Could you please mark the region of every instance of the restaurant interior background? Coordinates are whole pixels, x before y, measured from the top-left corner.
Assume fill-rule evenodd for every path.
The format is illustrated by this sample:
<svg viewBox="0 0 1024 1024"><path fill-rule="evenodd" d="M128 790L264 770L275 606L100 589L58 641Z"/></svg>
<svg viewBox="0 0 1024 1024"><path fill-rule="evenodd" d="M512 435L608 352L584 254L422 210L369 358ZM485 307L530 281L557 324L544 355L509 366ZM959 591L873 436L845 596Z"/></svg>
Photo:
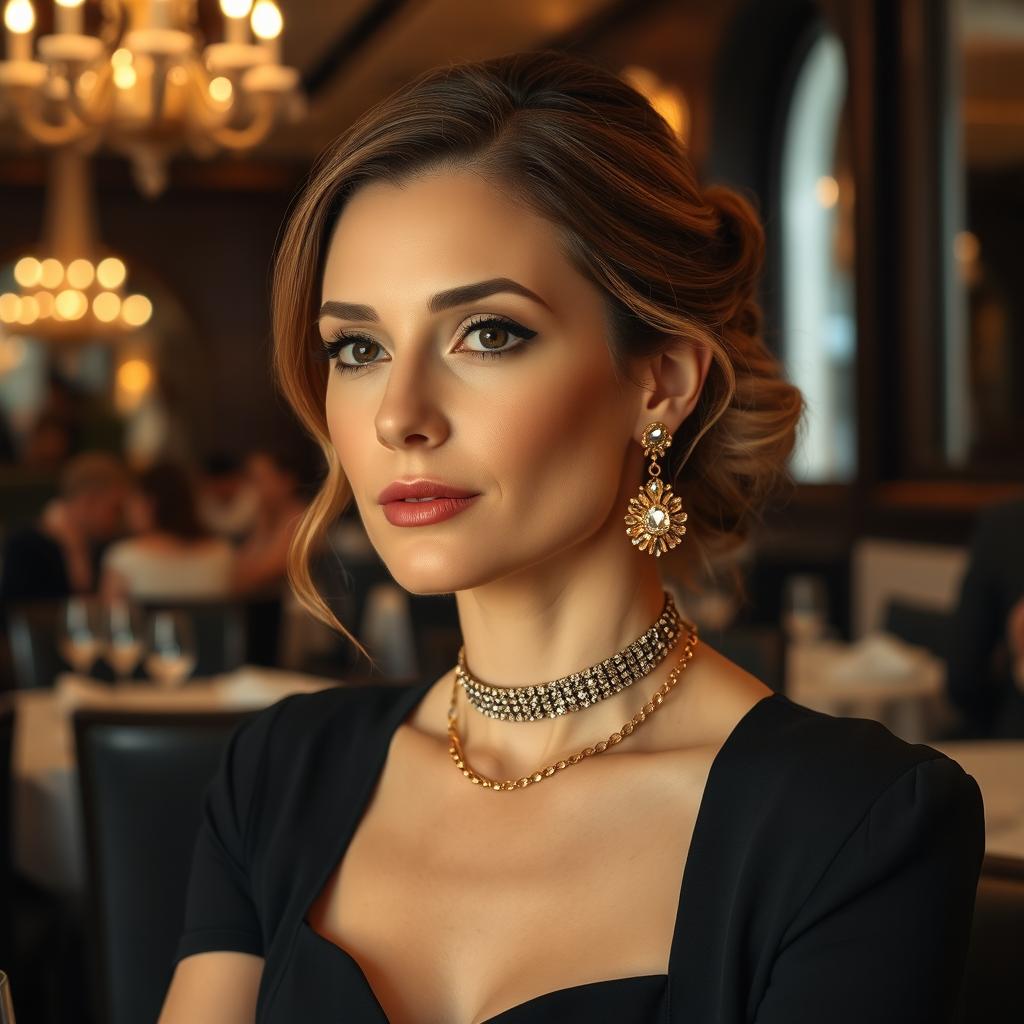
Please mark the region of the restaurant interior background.
<svg viewBox="0 0 1024 1024"><path fill-rule="evenodd" d="M1024 1020L1009 951L1024 952L1024 722L985 731L949 697L946 669L965 610L958 605L986 510L1024 498L1024 277L1018 247L1024 228L1024 4L1019 0L345 0L327 3L232 0L4 0L6 60L0 67L0 530L5 539L48 513L70 460L84 451L112 451L136 472L169 461L187 469L199 494L269 494L301 505L319 480L320 460L270 379L269 272L282 223L317 154L361 112L422 70L449 61L551 46L594 59L644 90L686 141L702 179L741 187L763 214L769 246L761 290L767 340L808 400L807 423L792 465L794 482L733 561L745 582L745 600L730 589L727 565L695 591L674 578L672 554L662 560L666 578L709 642L793 699L831 713L876 717L908 740L944 746L980 780L987 807L991 896L980 898L960 1020ZM20 1021L138 1021L156 1018L176 935L153 921L177 920L201 791L237 718L289 692L340 682L432 679L453 664L459 638L452 596L410 597L396 588L350 512L337 525L316 569L323 595L378 659L378 670L298 607L278 575L218 601L152 595L110 607L64 598L27 602L5 593L0 688L9 691L0 723L0 840L0 969L8 972ZM117 671L103 655L118 628L139 639L133 664ZM152 660L163 632L184 660L165 672ZM96 644L77 670L72 639L95 626ZM158 68L164 67L163 98L152 108ZM993 657L1008 657L1000 621Z"/></svg>

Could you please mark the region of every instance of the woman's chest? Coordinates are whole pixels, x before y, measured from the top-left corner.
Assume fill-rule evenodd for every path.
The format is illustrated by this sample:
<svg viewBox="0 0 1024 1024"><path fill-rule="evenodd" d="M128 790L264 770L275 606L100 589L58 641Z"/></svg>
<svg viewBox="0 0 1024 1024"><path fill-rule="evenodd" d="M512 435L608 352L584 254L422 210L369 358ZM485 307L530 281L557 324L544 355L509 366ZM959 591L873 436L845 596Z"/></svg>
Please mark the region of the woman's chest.
<svg viewBox="0 0 1024 1024"><path fill-rule="evenodd" d="M428 1020L481 1020L547 992L614 979L667 974L676 925L683 874L710 763L710 755L694 752L657 758L611 758L537 789L496 795L466 784L465 793L407 764L385 773L339 865L335 867L306 916L314 931L354 956L390 1020L410 1024ZM410 792L403 783L418 775L422 785Z"/></svg>

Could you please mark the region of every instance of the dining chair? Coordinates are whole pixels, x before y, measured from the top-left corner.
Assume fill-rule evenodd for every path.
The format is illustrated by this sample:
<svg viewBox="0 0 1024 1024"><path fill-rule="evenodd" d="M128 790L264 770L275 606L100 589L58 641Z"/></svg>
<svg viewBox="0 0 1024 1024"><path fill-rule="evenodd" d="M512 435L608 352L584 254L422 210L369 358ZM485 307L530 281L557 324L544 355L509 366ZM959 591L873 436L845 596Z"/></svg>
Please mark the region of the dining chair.
<svg viewBox="0 0 1024 1024"><path fill-rule="evenodd" d="M230 734L251 711L240 710L180 713L131 712L80 708L73 715L88 886L87 909L96 1020L109 1024L132 1024L156 1020L172 976L173 959L182 926L187 885L205 790L216 771Z"/></svg>
<svg viewBox="0 0 1024 1024"><path fill-rule="evenodd" d="M987 855L984 860L979 881L966 965L954 1024L1017 1024L1024 1019L1024 988L1020 980L1021 966L1024 962L1024 860L1005 856Z"/></svg>
<svg viewBox="0 0 1024 1024"><path fill-rule="evenodd" d="M952 612L892 597L886 604L883 615L883 629L909 644L926 648L938 657L944 659L948 657L950 639L952 635L953 617Z"/></svg>

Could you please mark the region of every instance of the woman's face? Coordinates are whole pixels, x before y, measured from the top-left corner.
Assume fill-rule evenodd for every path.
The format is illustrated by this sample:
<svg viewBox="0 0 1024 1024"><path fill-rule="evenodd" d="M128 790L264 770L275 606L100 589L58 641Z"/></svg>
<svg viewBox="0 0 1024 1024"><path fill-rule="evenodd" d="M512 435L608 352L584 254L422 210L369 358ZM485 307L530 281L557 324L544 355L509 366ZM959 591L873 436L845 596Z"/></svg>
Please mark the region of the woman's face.
<svg viewBox="0 0 1024 1024"><path fill-rule="evenodd" d="M399 186L375 182L360 188L345 206L331 238L322 285L321 337L328 341L344 333L331 366L325 407L330 435L370 540L398 582L412 593L438 593L472 588L564 554L574 545L586 545L613 516L619 527L632 477L623 491L625 461L639 408L634 386L618 382L611 359L603 296L563 255L555 227L473 173L444 171ZM390 483L423 478L459 487L479 495L453 517L426 525L393 525L377 497ZM488 294L450 304L442 297L453 289L498 280ZM495 318L502 322L479 328L478 322Z"/></svg>

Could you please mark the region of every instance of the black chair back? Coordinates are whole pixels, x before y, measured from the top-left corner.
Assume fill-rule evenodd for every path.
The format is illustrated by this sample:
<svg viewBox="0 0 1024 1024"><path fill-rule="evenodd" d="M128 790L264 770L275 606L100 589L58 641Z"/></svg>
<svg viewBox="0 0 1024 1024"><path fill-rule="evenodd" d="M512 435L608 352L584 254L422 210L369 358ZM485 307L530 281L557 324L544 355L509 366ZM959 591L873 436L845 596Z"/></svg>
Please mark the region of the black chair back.
<svg viewBox="0 0 1024 1024"><path fill-rule="evenodd" d="M1024 1019L1024 987L1020 982L1021 965L1024 961L1024 860L988 855L984 860L979 881L968 954L955 1022L959 1024L1016 1024Z"/></svg>
<svg viewBox="0 0 1024 1024"><path fill-rule="evenodd" d="M214 775L230 733L250 711L162 714L79 709L73 716L91 905L88 909L97 1020L110 1024L136 1024L157 1019L171 978L173 958L182 927L186 890L205 788Z"/></svg>
<svg viewBox="0 0 1024 1024"><path fill-rule="evenodd" d="M883 629L909 644L924 647L940 658L947 658L953 620L953 613L893 598L886 604L883 620Z"/></svg>

